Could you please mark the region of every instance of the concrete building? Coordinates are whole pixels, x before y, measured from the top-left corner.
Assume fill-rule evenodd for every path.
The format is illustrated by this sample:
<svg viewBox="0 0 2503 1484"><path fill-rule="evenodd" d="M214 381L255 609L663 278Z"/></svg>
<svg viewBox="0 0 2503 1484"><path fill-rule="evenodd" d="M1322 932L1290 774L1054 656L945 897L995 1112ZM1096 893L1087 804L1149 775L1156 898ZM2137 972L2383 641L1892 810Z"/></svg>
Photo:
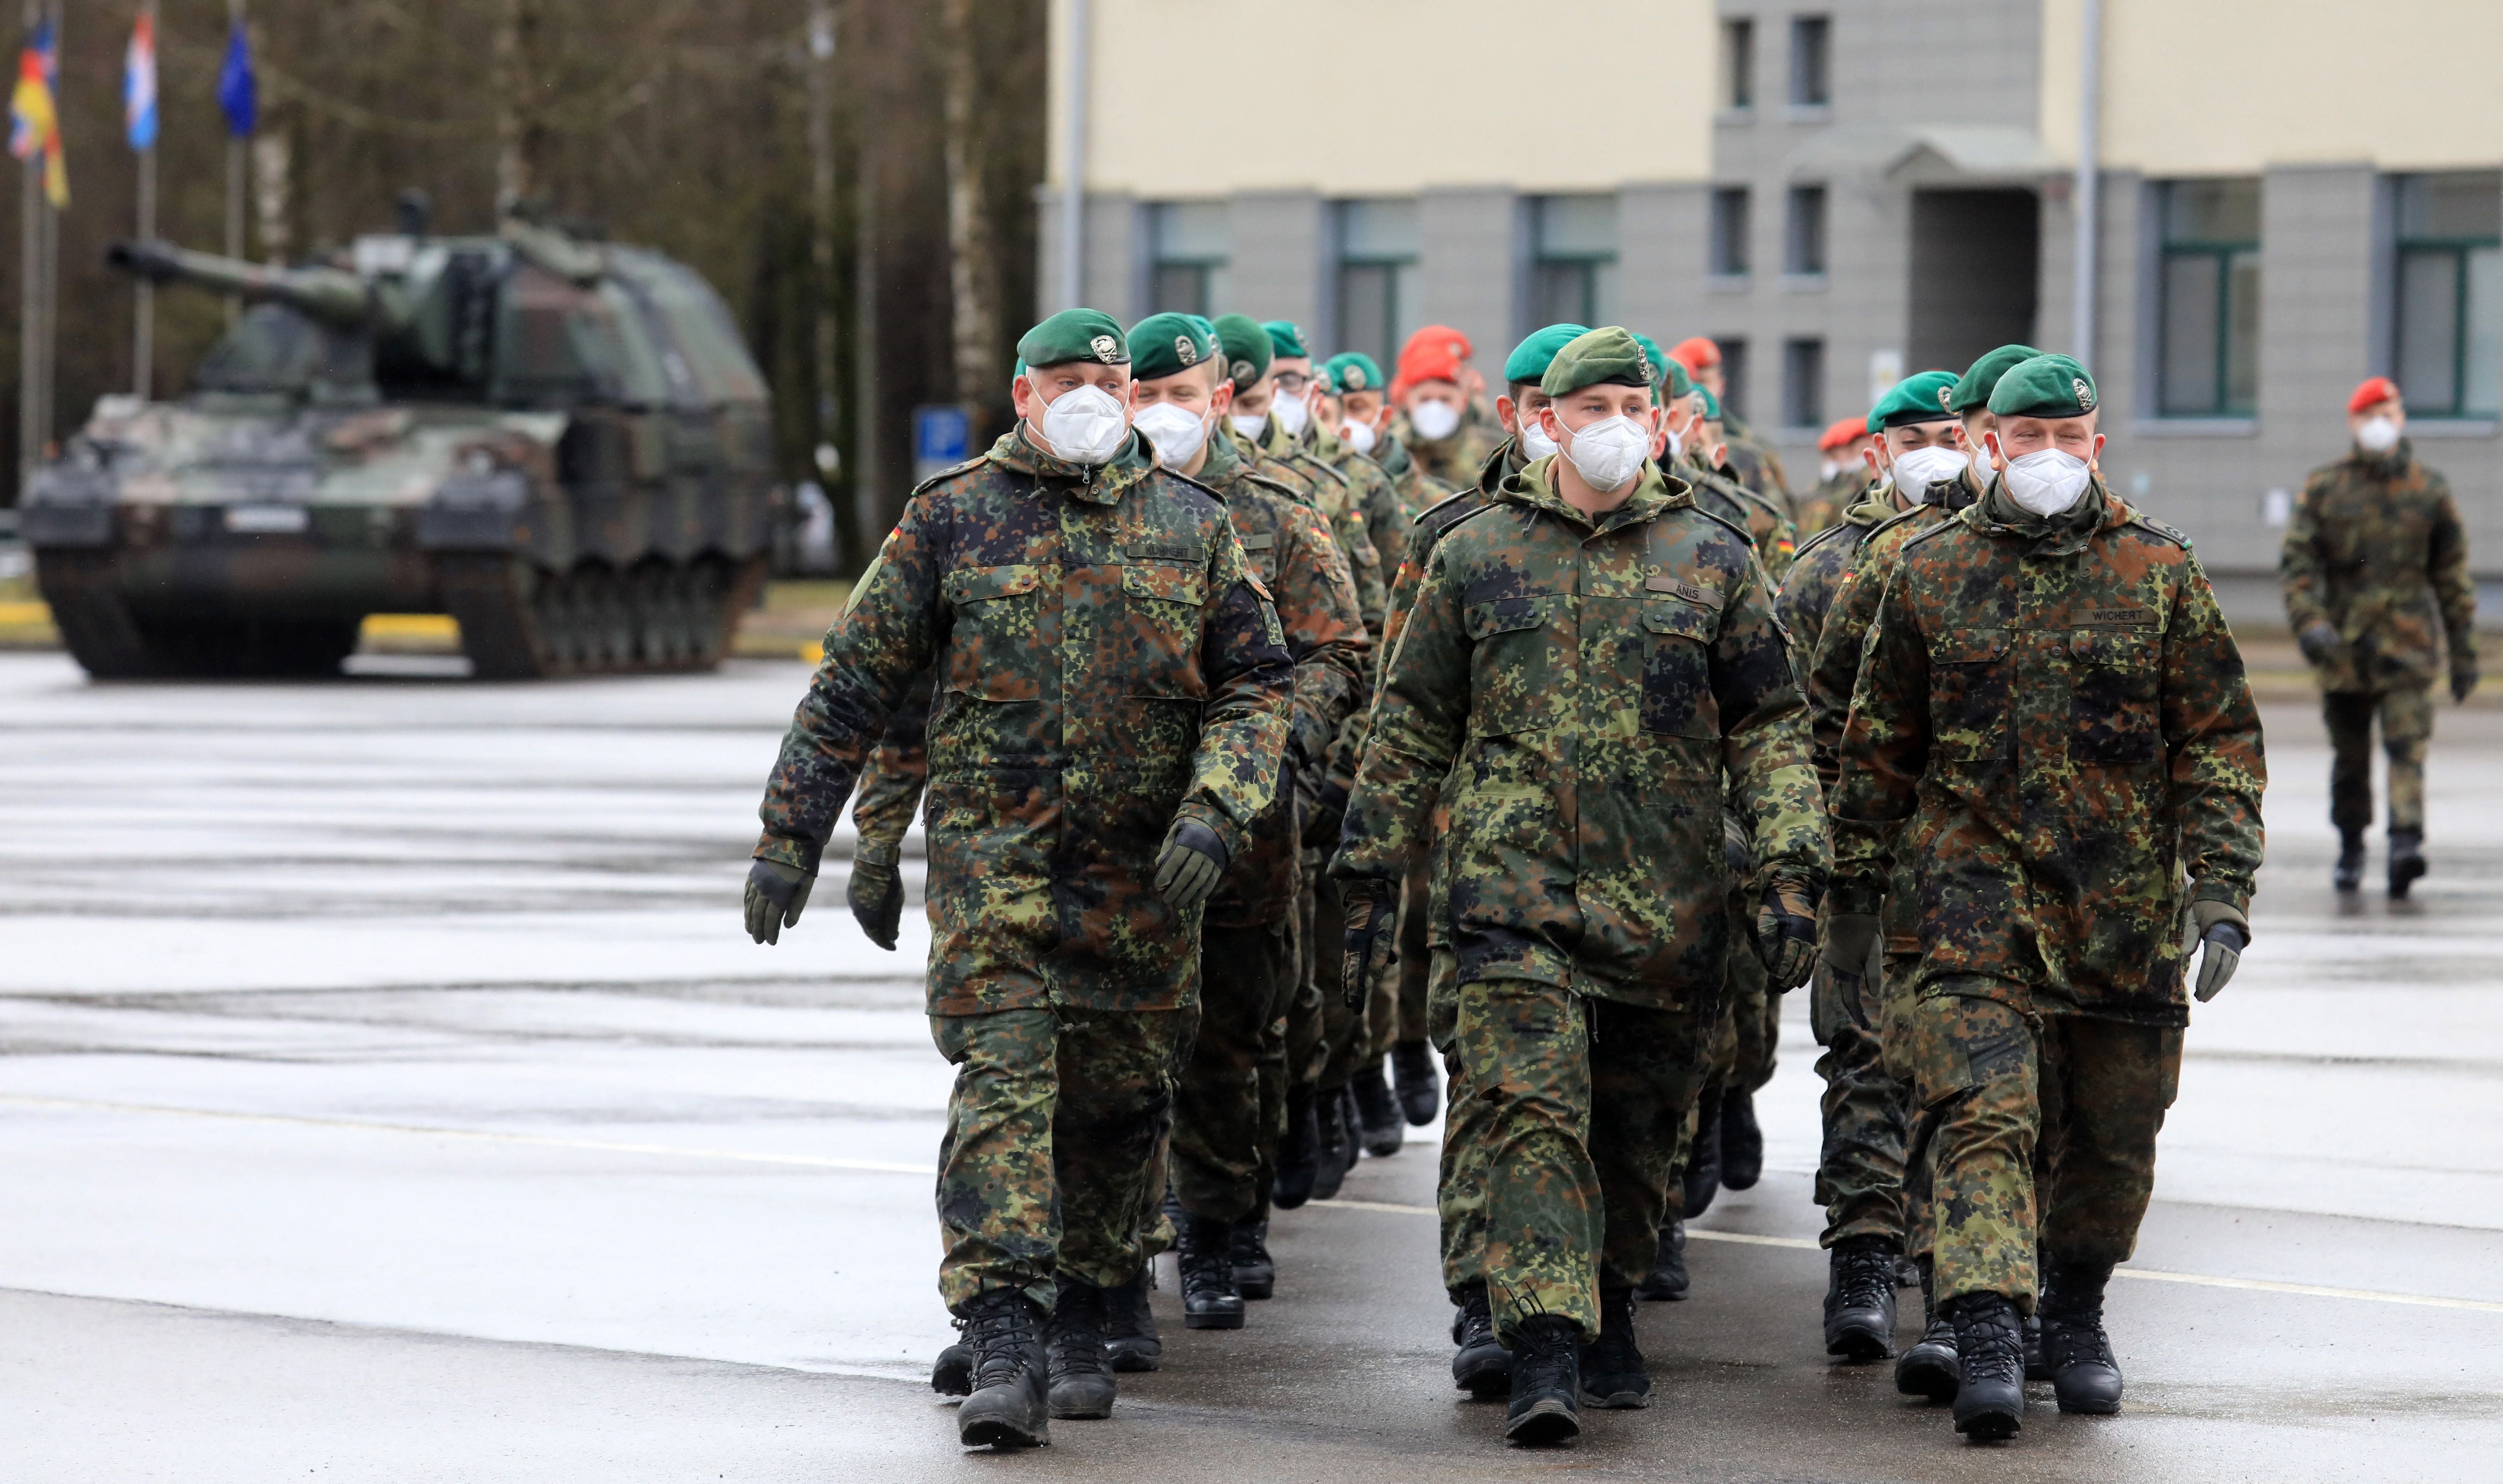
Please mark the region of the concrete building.
<svg viewBox="0 0 2503 1484"><path fill-rule="evenodd" d="M1725 346L1737 408L1812 474L1814 432L1908 370L1952 366L2011 338L2073 353L2089 337L2106 414L2108 474L2128 497L2189 531L2238 616L2273 615L2275 551L2291 491L2344 447L2344 397L2368 373L2392 374L2408 394L2418 455L2448 472L2463 505L2480 571L2503 572L2503 96L2489 64L2503 50L2503 6L2485 0L1054 0L1052 177L1044 190L1042 293L1048 308L1078 297L1128 319L1167 307L1295 319L1324 347L1386 354L1416 325L1446 322L1469 333L1490 381L1518 334L1558 318L1631 325L1667 342L1703 332ZM2093 294L2077 294L2081 247L2093 254ZM1084 188L1074 234L1065 210L1073 174ZM2080 237L2081 184L2091 181L2093 229Z"/></svg>

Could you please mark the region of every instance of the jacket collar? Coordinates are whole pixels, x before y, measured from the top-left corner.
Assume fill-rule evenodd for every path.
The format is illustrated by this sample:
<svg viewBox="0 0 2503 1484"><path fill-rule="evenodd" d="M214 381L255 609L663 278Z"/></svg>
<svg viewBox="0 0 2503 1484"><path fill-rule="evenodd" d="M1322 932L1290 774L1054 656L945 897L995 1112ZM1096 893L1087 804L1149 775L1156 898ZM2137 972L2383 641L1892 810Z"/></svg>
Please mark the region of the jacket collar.
<svg viewBox="0 0 2503 1484"><path fill-rule="evenodd" d="M2004 479L1995 474L1980 500L1959 516L1977 531L2032 543L2033 555L2071 555L2082 551L2098 534L2124 524L2132 517L2127 505L2109 492L2098 473L2092 473L2086 494L2073 509L2048 517L2037 516L2017 505L2006 493Z"/></svg>
<svg viewBox="0 0 2503 1484"><path fill-rule="evenodd" d="M1504 480L1491 493L1492 500L1554 516L1586 533L1598 534L1653 520L1666 510L1694 504L1690 486L1683 480L1664 473L1657 464L1646 461L1632 495L1622 504L1600 516L1596 522L1564 500L1556 489L1558 454L1534 461Z"/></svg>
<svg viewBox="0 0 2503 1484"><path fill-rule="evenodd" d="M999 439L988 455L991 461L1013 471L1047 481L1068 481L1076 486L1065 493L1086 501L1106 505L1116 504L1128 488L1144 480L1156 466L1148 443L1134 430L1109 462L1099 466L1082 466L1044 452L1032 442L1022 423Z"/></svg>

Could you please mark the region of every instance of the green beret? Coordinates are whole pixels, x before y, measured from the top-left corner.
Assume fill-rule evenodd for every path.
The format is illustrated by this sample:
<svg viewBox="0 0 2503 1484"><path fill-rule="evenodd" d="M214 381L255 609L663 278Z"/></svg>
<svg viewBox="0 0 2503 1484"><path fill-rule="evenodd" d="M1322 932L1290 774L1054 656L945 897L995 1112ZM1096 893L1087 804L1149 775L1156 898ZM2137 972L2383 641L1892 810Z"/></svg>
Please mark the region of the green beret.
<svg viewBox="0 0 2503 1484"><path fill-rule="evenodd" d="M1922 372L1899 382L1879 399L1867 416L1866 431L1873 436L1884 429L1951 420L1950 400L1958 379L1951 372L1936 370Z"/></svg>
<svg viewBox="0 0 2503 1484"><path fill-rule="evenodd" d="M1377 362L1363 353L1347 352L1330 358L1323 365L1330 379L1330 390L1333 395L1363 391L1387 392L1387 383Z"/></svg>
<svg viewBox="0 0 2503 1484"><path fill-rule="evenodd" d="M1242 314L1227 314L1217 319L1214 326L1217 341L1226 362L1227 373L1239 390L1248 390L1268 373L1274 354L1270 335L1262 325Z"/></svg>
<svg viewBox="0 0 2503 1484"><path fill-rule="evenodd" d="M1208 362L1217 355L1217 339L1207 321L1195 315L1169 312L1151 315L1131 328L1129 338L1134 354L1133 375L1140 380L1157 380Z"/></svg>
<svg viewBox="0 0 2503 1484"><path fill-rule="evenodd" d="M2034 359L2042 353L2029 346L2010 344L1994 349L1978 359L1955 384L1949 402L1950 411L1960 417L1971 411L1985 409L1998 383L2007 370L2020 362Z"/></svg>
<svg viewBox="0 0 2503 1484"><path fill-rule="evenodd" d="M1653 388L1659 371L1630 331L1617 326L1584 331L1558 351L1541 381L1541 390L1553 398L1594 385L1615 384Z"/></svg>
<svg viewBox="0 0 2503 1484"><path fill-rule="evenodd" d="M2076 418L2092 413L2098 406L2094 383L2082 364L2068 356L2052 354L2034 357L2011 367L2001 377L1991 395L1987 408L1996 417Z"/></svg>
<svg viewBox="0 0 2503 1484"><path fill-rule="evenodd" d="M1277 320L1264 323L1261 327L1267 333L1272 347L1272 360L1289 358L1310 359L1310 353L1299 328L1291 322Z"/></svg>
<svg viewBox="0 0 2503 1484"><path fill-rule="evenodd" d="M1722 407L1719 399L1710 390L1697 386L1693 395L1699 397L1702 405L1701 420L1717 422L1722 420Z"/></svg>
<svg viewBox="0 0 2503 1484"><path fill-rule="evenodd" d="M1652 337L1635 330L1631 336L1644 353L1654 370L1653 385L1656 394L1663 391L1663 374L1666 365L1671 364L1658 344Z"/></svg>
<svg viewBox="0 0 2503 1484"><path fill-rule="evenodd" d="M1502 376L1507 384L1536 385L1541 381L1557 353L1567 343L1588 331L1588 327L1559 323L1534 331L1516 346L1504 364Z"/></svg>
<svg viewBox="0 0 2503 1484"><path fill-rule="evenodd" d="M1113 318L1097 310L1079 308L1056 313L1026 332L1016 344L1017 357L1027 367L1045 367L1079 361L1092 361L1109 365L1129 362L1130 353L1118 324Z"/></svg>
<svg viewBox="0 0 2503 1484"><path fill-rule="evenodd" d="M1667 387L1664 395L1666 400L1676 400L1693 395L1697 389L1685 365L1671 357L1666 362Z"/></svg>

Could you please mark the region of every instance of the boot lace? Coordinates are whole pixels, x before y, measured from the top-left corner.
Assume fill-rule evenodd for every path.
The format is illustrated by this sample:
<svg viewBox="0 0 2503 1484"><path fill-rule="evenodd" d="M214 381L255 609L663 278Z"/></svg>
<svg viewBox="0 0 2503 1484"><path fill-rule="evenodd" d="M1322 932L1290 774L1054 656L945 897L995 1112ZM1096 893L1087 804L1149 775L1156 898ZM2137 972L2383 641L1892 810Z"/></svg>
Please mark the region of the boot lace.
<svg viewBox="0 0 2503 1484"><path fill-rule="evenodd" d="M1984 1306L1960 1307L1954 1327L1960 1363L1968 1377L2020 1378L2023 1370L2023 1351L2020 1326L2012 1307L2003 1300Z"/></svg>
<svg viewBox="0 0 2503 1484"><path fill-rule="evenodd" d="M1855 1239L1837 1248L1837 1253L1832 1307L1837 1309L1883 1306L1894 1286L1895 1254L1875 1241Z"/></svg>
<svg viewBox="0 0 2503 1484"><path fill-rule="evenodd" d="M1560 1320L1542 1318L1526 1322L1517 1335L1515 1350L1515 1396L1578 1389L1579 1347L1572 1325Z"/></svg>
<svg viewBox="0 0 2503 1484"><path fill-rule="evenodd" d="M1622 1376L1646 1370L1635 1332L1632 1293L1629 1291L1621 1294L1609 1293L1601 1294L1601 1328L1598 1339L1583 1353L1581 1368L1585 1376Z"/></svg>
<svg viewBox="0 0 2503 1484"><path fill-rule="evenodd" d="M1064 1290L1064 1298L1050 1328L1047 1348L1051 1370L1056 1375L1074 1371L1101 1372L1106 1369L1103 1294L1100 1290Z"/></svg>
<svg viewBox="0 0 2503 1484"><path fill-rule="evenodd" d="M976 1390L1013 1381L1021 1371L1030 1353L1041 1337L1037 1312L1021 1292L1010 1291L988 1294L963 1324L963 1342L975 1352L973 1385Z"/></svg>

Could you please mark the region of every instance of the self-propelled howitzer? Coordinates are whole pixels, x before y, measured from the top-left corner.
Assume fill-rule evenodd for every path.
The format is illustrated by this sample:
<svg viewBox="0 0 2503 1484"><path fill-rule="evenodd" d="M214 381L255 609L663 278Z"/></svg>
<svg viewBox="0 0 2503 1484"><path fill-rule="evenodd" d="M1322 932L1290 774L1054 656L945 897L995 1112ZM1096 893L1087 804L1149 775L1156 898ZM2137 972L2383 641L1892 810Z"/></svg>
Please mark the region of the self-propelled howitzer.
<svg viewBox="0 0 2503 1484"><path fill-rule="evenodd" d="M773 449L766 388L718 297L690 268L646 249L597 243L516 219L495 236L370 235L330 264L273 268L152 242L118 244L109 260L139 276L235 296L252 305L197 367L189 395L170 402L111 396L26 490L20 523L65 643L93 675L332 672L356 643L361 618L372 612L445 612L456 618L475 674L492 677L709 667L764 577Z"/></svg>

